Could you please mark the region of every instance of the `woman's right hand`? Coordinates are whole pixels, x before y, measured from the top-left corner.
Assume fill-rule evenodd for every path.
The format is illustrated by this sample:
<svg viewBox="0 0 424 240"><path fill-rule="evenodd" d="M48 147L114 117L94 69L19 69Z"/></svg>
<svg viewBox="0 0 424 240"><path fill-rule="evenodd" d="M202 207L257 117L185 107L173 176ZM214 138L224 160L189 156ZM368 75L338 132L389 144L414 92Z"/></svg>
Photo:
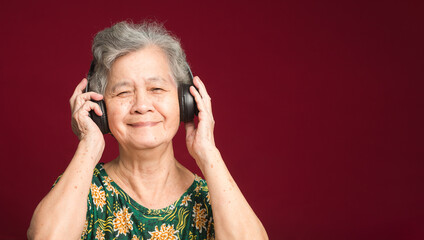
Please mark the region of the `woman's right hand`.
<svg viewBox="0 0 424 240"><path fill-rule="evenodd" d="M97 103L90 101L103 99L102 95L93 92L83 93L88 81L83 79L78 85L70 99L70 105L72 113L72 130L77 135L80 140L78 147L73 157L65 171L61 176L60 180L38 205L33 215L28 233L28 239L79 239L86 220L87 208L87 197L89 194L93 174L93 170L103 154L105 143L103 136L100 130L89 115L89 111L93 110L98 115L102 114L101 110Z"/></svg>
<svg viewBox="0 0 424 240"><path fill-rule="evenodd" d="M84 90L88 82L85 77L77 86L73 94L70 99L70 105L72 114L72 118L71 123L73 132L76 134L80 141L87 141L104 147L104 140L102 132L99 128L89 116L89 111L94 110L95 114L100 116L103 114L98 104L89 100L93 99L97 101L104 99L102 95L94 92L88 92L84 93Z"/></svg>

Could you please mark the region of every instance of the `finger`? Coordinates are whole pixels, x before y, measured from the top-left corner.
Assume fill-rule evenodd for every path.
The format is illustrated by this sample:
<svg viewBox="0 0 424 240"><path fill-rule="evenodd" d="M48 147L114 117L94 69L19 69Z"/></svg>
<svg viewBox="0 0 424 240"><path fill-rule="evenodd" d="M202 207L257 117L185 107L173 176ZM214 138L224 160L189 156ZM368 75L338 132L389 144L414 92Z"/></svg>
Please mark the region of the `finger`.
<svg viewBox="0 0 424 240"><path fill-rule="evenodd" d="M91 110L95 110L94 111L98 116L102 116L102 114L103 114L101 109L99 105L96 103L90 101L86 101L88 102L85 102L81 108L82 110L87 112L88 114Z"/></svg>
<svg viewBox="0 0 424 240"><path fill-rule="evenodd" d="M195 86L199 89L199 92L203 99L204 98L210 98L209 94L207 92L206 88L204 84L200 79L198 76L196 76L193 81Z"/></svg>
<svg viewBox="0 0 424 240"><path fill-rule="evenodd" d="M78 98L85 101L93 100L98 101L103 99L103 95L100 94L95 92L86 92L88 93L84 93L77 96L77 98Z"/></svg>
<svg viewBox="0 0 424 240"><path fill-rule="evenodd" d="M195 129L195 125L194 122L188 122L186 123L185 124L186 134L186 138L190 136L191 136Z"/></svg>
<svg viewBox="0 0 424 240"><path fill-rule="evenodd" d="M82 80L77 86L74 91L72 97L71 95L70 102L71 104L75 102L75 98L84 91L88 82L86 78L83 78Z"/></svg>
<svg viewBox="0 0 424 240"><path fill-rule="evenodd" d="M199 93L194 86L191 86L190 89L190 93L194 96L199 112L207 112L207 109L205 104L202 98Z"/></svg>
<svg viewBox="0 0 424 240"><path fill-rule="evenodd" d="M93 92L86 92L88 93L83 93L78 95L75 99L73 106L71 104L71 109L75 109L74 110L78 109L86 102L92 100L98 101L103 99L103 95Z"/></svg>
<svg viewBox="0 0 424 240"><path fill-rule="evenodd" d="M92 126L93 126L94 122L90 117L89 111L93 110L97 115L101 116L102 112L99 105L93 102L87 100L81 108L74 112L72 116L72 128L74 133L80 138L80 137L82 133L88 131L86 130Z"/></svg>
<svg viewBox="0 0 424 240"><path fill-rule="evenodd" d="M194 79L194 83L195 85L198 89L201 96L204 101L206 106L207 106L209 110L210 108L210 112L212 112L211 99L210 95L207 92L206 88L204 84L197 75Z"/></svg>

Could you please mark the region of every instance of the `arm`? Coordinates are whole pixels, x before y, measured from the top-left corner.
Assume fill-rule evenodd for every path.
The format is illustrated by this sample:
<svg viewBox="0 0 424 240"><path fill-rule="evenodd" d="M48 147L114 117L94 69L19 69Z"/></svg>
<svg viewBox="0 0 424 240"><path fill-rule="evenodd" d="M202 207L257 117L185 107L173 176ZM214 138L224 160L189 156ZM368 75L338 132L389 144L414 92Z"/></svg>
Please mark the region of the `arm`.
<svg viewBox="0 0 424 240"><path fill-rule="evenodd" d="M192 86L190 92L195 98L199 111L199 121L197 129L195 129L194 123L186 123L186 140L188 149L190 153L195 159L197 164L201 170L207 181L212 205L216 239L269 239L262 224L253 211L246 200L229 172L218 150L215 146L213 134L214 122L213 118L210 98L203 83L197 76L194 80L195 86L200 90L198 91Z"/></svg>
<svg viewBox="0 0 424 240"><path fill-rule="evenodd" d="M70 100L72 112L72 125L74 133L81 139L75 154L60 180L55 186L43 199L38 205L33 215L30 226L27 233L29 239L76 239L80 238L86 218L87 208L87 200L91 183L94 168L103 153L104 145L103 135L93 121L90 119L88 114L90 110L94 109L97 115L101 115L101 111L97 104L90 101L90 99L101 100L102 95L90 92L82 94L82 92L87 82L84 78L76 89Z"/></svg>

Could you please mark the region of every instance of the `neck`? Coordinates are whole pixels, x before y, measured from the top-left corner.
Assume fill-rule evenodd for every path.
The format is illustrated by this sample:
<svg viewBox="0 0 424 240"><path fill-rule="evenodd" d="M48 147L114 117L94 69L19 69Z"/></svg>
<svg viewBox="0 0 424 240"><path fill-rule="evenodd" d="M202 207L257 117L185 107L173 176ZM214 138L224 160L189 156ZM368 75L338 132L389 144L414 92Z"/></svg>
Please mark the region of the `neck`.
<svg viewBox="0 0 424 240"><path fill-rule="evenodd" d="M126 192L144 206L155 209L167 206L176 200L192 184L194 176L191 172L178 163L174 157L172 143L168 143L153 149L147 149L136 151L119 146L120 156L110 163L105 169L112 178Z"/></svg>
<svg viewBox="0 0 424 240"><path fill-rule="evenodd" d="M174 157L172 142L162 145L152 149L134 150L125 148L120 145L119 148L120 156L115 160L114 171L122 177L129 180L129 179L145 180L154 181L158 179L166 179L170 174L174 173L177 167L175 158Z"/></svg>

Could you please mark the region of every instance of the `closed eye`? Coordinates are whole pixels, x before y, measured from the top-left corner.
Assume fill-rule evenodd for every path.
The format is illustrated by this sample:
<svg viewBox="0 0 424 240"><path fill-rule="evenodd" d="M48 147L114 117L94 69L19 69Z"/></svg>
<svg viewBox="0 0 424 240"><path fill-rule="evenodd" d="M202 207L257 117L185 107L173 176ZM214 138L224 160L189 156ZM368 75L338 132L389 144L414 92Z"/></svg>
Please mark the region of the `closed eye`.
<svg viewBox="0 0 424 240"><path fill-rule="evenodd" d="M124 96L130 93L129 91L124 91L117 94L119 96Z"/></svg>

